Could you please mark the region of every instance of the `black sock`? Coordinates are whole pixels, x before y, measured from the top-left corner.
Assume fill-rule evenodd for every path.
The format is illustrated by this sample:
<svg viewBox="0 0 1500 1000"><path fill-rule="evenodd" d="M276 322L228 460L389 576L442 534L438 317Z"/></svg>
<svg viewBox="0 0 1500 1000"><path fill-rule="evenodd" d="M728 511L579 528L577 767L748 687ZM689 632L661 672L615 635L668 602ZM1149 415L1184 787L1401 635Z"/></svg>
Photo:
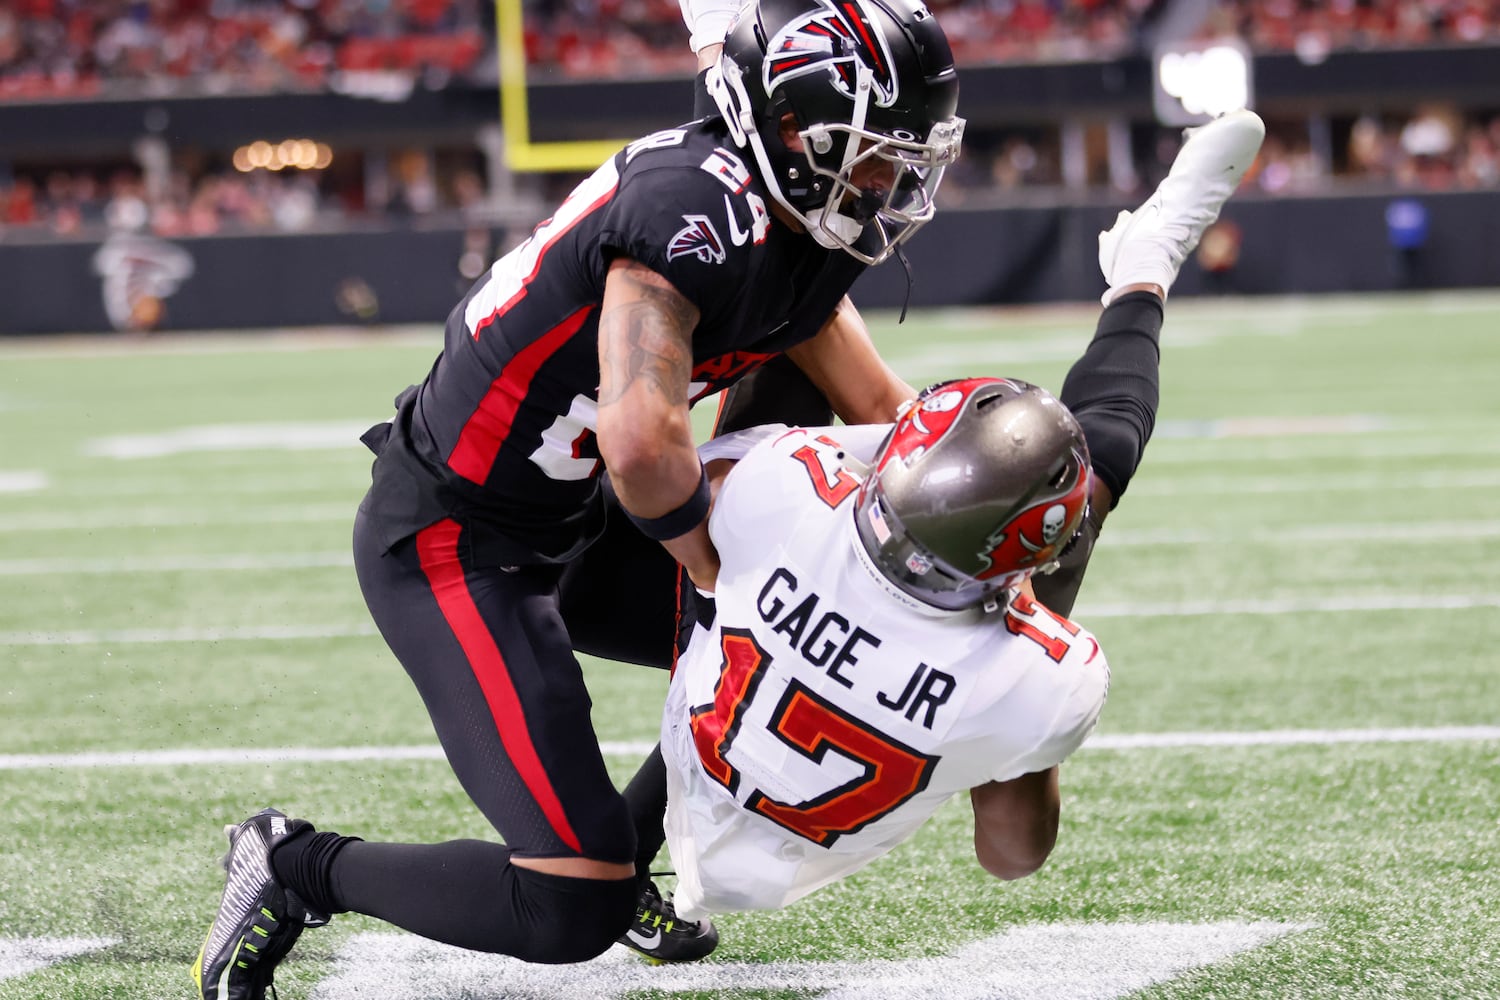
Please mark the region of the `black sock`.
<svg viewBox="0 0 1500 1000"><path fill-rule="evenodd" d="M305 827L281 842L271 855L273 873L282 885L295 891L310 908L330 915L345 912L348 908L338 905L330 888L330 875L335 858L346 845L358 840L334 833L316 831L311 827Z"/></svg>
<svg viewBox="0 0 1500 1000"><path fill-rule="evenodd" d="M636 867L638 880L643 884L650 879L651 865L665 841L664 818L667 800L666 770L659 743L643 763L623 793L637 839Z"/></svg>
<svg viewBox="0 0 1500 1000"><path fill-rule="evenodd" d="M561 963L585 961L602 953L625 932L633 918L639 890L634 879L602 880L550 875L512 865L508 847L474 839L427 845L370 843L342 837L343 843L326 869L326 887L332 912L351 911L371 915L427 938L471 950L507 954L532 962ZM294 854L283 860L293 842L273 855L277 875L304 862ZM292 882L295 872L287 871L285 884L303 894L303 883Z"/></svg>

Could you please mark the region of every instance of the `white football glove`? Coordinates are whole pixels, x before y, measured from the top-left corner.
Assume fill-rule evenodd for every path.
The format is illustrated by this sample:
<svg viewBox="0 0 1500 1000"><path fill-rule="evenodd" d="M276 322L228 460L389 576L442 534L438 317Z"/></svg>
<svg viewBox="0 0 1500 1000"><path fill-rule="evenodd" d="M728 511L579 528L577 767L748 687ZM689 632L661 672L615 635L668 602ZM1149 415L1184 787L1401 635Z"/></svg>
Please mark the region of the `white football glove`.
<svg viewBox="0 0 1500 1000"><path fill-rule="evenodd" d="M690 32L690 46L694 54L710 45L723 43L729 27L741 5L741 0L679 0L684 21Z"/></svg>

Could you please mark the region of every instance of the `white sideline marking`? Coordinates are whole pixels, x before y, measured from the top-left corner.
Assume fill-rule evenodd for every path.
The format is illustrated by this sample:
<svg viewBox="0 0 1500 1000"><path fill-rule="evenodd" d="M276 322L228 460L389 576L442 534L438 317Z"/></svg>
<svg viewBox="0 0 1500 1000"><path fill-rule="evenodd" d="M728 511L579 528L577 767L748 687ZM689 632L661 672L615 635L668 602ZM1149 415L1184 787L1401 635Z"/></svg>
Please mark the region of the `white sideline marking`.
<svg viewBox="0 0 1500 1000"><path fill-rule="evenodd" d="M1271 922L1192 924L1152 923L1132 924L1048 924L1021 926L967 945L942 958L852 961L706 962L652 967L619 946L590 962L567 966L538 966L507 957L477 954L404 934L361 932L345 943L334 960L334 971L314 988L312 1000L351 1000L370 996L390 1000L441 1000L464 997L503 997L509 1000L606 1000L637 991L723 995L724 991L813 991L824 1000L1031 1000L1043 996L1111 1000L1262 945L1310 926Z"/></svg>
<svg viewBox="0 0 1500 1000"><path fill-rule="evenodd" d="M1212 449L1195 446L1210 439L1178 438L1148 451L1146 462L1150 467L1165 464L1244 463L1263 463L1271 461L1301 461L1323 458L1346 459L1391 459L1412 457L1428 459L1482 456L1486 457L1500 454L1500 440L1482 438L1446 440L1440 432L1428 432L1413 437L1385 435L1365 437L1336 437L1327 441L1319 438L1215 441ZM1260 445L1256 447L1240 447L1249 444Z"/></svg>
<svg viewBox="0 0 1500 1000"><path fill-rule="evenodd" d="M1340 542L1371 542L1385 544L1422 544L1443 540L1500 538L1500 521L1451 521L1419 523L1328 523L1234 533L1164 529L1120 529L1109 534L1110 547L1138 547L1171 545L1246 544L1265 545ZM0 560L0 576L152 573L157 572L224 572L350 567L353 561L349 552L334 552L200 555L180 555L124 559L64 558ZM1500 473L1495 485L1500 486Z"/></svg>
<svg viewBox="0 0 1500 1000"><path fill-rule="evenodd" d="M1309 524L1236 533L1166 529L1119 529L1109 534L1110 547L1175 545L1244 544L1268 545L1339 541L1417 544L1452 539L1484 539L1500 537L1500 521L1465 521L1337 523ZM175 555L150 558L112 559L71 558L0 560L0 576L98 574L201 571L254 571L278 569L345 567L353 565L350 553L333 551L317 553L291 553L199 555ZM1496 473L1487 485L1500 486L1500 472ZM1158 496L1172 491L1156 489Z"/></svg>
<svg viewBox="0 0 1500 1000"><path fill-rule="evenodd" d="M83 454L126 460L164 457L183 453L258 450L314 450L353 449L361 447L360 437L376 420L299 423L231 424L186 427L160 433L109 436L85 442Z"/></svg>
<svg viewBox="0 0 1500 1000"><path fill-rule="evenodd" d="M104 513L97 510L81 509L74 511L45 511L10 515L0 520L0 533L59 531L95 532L105 529L151 527L186 528L209 526L341 522L353 524L357 499L345 503L266 506L255 505L247 509L217 508L152 508Z"/></svg>
<svg viewBox="0 0 1500 1000"><path fill-rule="evenodd" d="M1443 522L1347 523L1304 524L1279 528L1265 528L1233 533L1168 529L1142 530L1124 529L1107 535L1109 546L1235 544L1272 545L1276 544L1337 541L1342 542L1423 543L1440 540L1500 538L1500 521L1447 521ZM1500 474L1495 484L1500 486Z"/></svg>
<svg viewBox="0 0 1500 1000"><path fill-rule="evenodd" d="M1131 483L1131 494L1159 497L1238 495L1266 495L1292 493L1368 492L1373 491L1485 489L1500 486L1500 470L1414 473L1399 471L1358 475L1300 476L1237 478L1220 475L1212 479L1163 476L1147 476Z"/></svg>
<svg viewBox="0 0 1500 1000"><path fill-rule="evenodd" d="M1500 607L1500 593L1429 595L1392 593L1322 597L1288 597L1248 600L1083 605L1075 617L1082 622L1106 618L1189 617L1216 615L1278 615L1294 613L1334 613L1427 610L1458 610ZM119 645L354 638L376 635L376 630L372 623L242 626L220 628L124 629L0 632L0 647L35 646Z"/></svg>
<svg viewBox="0 0 1500 1000"><path fill-rule="evenodd" d="M0 471L0 493L12 493L33 492L45 489L49 483L49 479L46 473L38 470L13 470L9 471Z"/></svg>
<svg viewBox="0 0 1500 1000"><path fill-rule="evenodd" d="M401 746L247 748L193 748L172 750L0 755L0 771L109 767L145 767L427 760L445 759L440 746L433 744ZM1500 726L1446 726L1327 730L1308 729L1230 732L1178 732L1093 735L1081 750L1128 750L1154 748L1213 748L1222 747L1316 745L1366 743L1500 741ZM655 744L645 741L604 741L599 745L604 756L640 757L650 752Z"/></svg>
<svg viewBox="0 0 1500 1000"><path fill-rule="evenodd" d="M1459 610L1500 606L1500 593L1425 595L1392 593L1388 594L1345 595L1306 598L1292 597L1222 601L1192 601L1146 604L1084 604L1074 611L1076 619L1081 622L1104 618L1195 617L1215 615L1278 615L1296 613L1331 613L1428 610Z"/></svg>
<svg viewBox="0 0 1500 1000"><path fill-rule="evenodd" d="M1500 726L1446 726L1442 727L1408 727L1331 730L1314 730L1310 729L1232 732L1202 732L1103 734L1092 737L1084 744L1083 749L1106 750L1125 750L1149 748L1191 748L1349 744L1354 743L1383 743L1493 741L1500 740Z"/></svg>
<svg viewBox="0 0 1500 1000"><path fill-rule="evenodd" d="M283 497L306 495L329 497L348 496L355 505L369 486L368 465L357 458L351 466L333 465L314 470L290 469L276 470L284 479L263 473L264 464L258 456L238 468L221 462L212 481L177 479L147 472L137 477L118 475L106 477L76 476L55 484L54 495L85 498L92 504L101 499L135 497L155 498L189 489L194 496L244 498L264 496ZM330 473L326 478L315 478L325 472Z"/></svg>
<svg viewBox="0 0 1500 1000"><path fill-rule="evenodd" d="M1208 420L1163 420L1155 425L1153 436L1165 439L1197 439L1290 438L1310 436L1366 434L1390 430L1389 422L1385 417L1363 414L1293 417L1245 417Z"/></svg>
<svg viewBox="0 0 1500 1000"><path fill-rule="evenodd" d="M67 646L101 644L113 645L216 642L235 641L286 641L295 640L363 637L377 634L373 622L348 625L315 625L255 626L212 628L87 630L50 632L38 631L0 632L0 646Z"/></svg>
<svg viewBox="0 0 1500 1000"><path fill-rule="evenodd" d="M33 360L42 359L248 355L299 353L344 349L367 350L372 346L442 348L442 324L392 324L375 327L280 327L233 330L202 330L159 333L144 341L131 335L103 336L92 334L55 334L12 337L0 343L0 358Z"/></svg>
<svg viewBox="0 0 1500 1000"><path fill-rule="evenodd" d="M322 553L298 553L199 555L175 555L150 558L110 559L69 558L0 560L0 576L114 574L213 571L252 571L341 567L353 566L352 555L346 552L326 552Z"/></svg>
<svg viewBox="0 0 1500 1000"><path fill-rule="evenodd" d="M17 978L64 960L110 947L117 943L119 939L91 938L28 938L0 937L0 981Z"/></svg>

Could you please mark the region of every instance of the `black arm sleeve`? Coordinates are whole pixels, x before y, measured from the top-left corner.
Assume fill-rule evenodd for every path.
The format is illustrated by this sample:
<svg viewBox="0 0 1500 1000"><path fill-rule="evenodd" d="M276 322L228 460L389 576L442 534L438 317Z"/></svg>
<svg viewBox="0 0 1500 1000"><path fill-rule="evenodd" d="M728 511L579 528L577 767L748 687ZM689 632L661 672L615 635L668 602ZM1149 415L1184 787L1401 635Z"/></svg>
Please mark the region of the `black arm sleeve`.
<svg viewBox="0 0 1500 1000"><path fill-rule="evenodd" d="M1149 292L1135 292L1120 297L1102 313L1092 342L1067 375L1059 398L1074 413L1085 434L1094 471L1110 490L1117 505L1135 472L1153 430L1159 399L1159 339L1163 321L1162 300Z"/></svg>

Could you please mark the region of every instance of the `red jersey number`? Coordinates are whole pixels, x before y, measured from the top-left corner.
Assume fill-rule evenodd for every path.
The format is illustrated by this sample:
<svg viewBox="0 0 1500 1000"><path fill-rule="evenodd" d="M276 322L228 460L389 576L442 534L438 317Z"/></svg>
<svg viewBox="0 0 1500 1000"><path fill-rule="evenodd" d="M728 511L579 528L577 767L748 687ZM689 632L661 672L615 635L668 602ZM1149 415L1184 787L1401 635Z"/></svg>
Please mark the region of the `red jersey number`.
<svg viewBox="0 0 1500 1000"><path fill-rule="evenodd" d="M861 774L811 799L794 803L776 801L756 788L747 798L746 807L816 844L829 847L839 836L857 831L894 810L926 787L940 757L924 754L872 728L793 679L767 723L777 738L817 764L831 751L862 766ZM725 629L722 636L723 663L713 702L691 710L691 731L706 772L734 793L742 776L726 757L771 657L748 631Z"/></svg>
<svg viewBox="0 0 1500 1000"><path fill-rule="evenodd" d="M1080 627L1047 608L1025 594L1018 591L1005 615L1005 624L1011 634L1025 637L1039 644L1054 662L1062 662L1071 647L1071 638L1079 635Z"/></svg>
<svg viewBox="0 0 1500 1000"><path fill-rule="evenodd" d="M859 489L860 481L845 469L839 468L830 475L830 471L824 464L819 450L811 445L806 445L792 452L792 457L802 462L809 475L811 483L820 500L831 508L835 508ZM819 443L837 448L838 444L824 435L816 439Z"/></svg>

